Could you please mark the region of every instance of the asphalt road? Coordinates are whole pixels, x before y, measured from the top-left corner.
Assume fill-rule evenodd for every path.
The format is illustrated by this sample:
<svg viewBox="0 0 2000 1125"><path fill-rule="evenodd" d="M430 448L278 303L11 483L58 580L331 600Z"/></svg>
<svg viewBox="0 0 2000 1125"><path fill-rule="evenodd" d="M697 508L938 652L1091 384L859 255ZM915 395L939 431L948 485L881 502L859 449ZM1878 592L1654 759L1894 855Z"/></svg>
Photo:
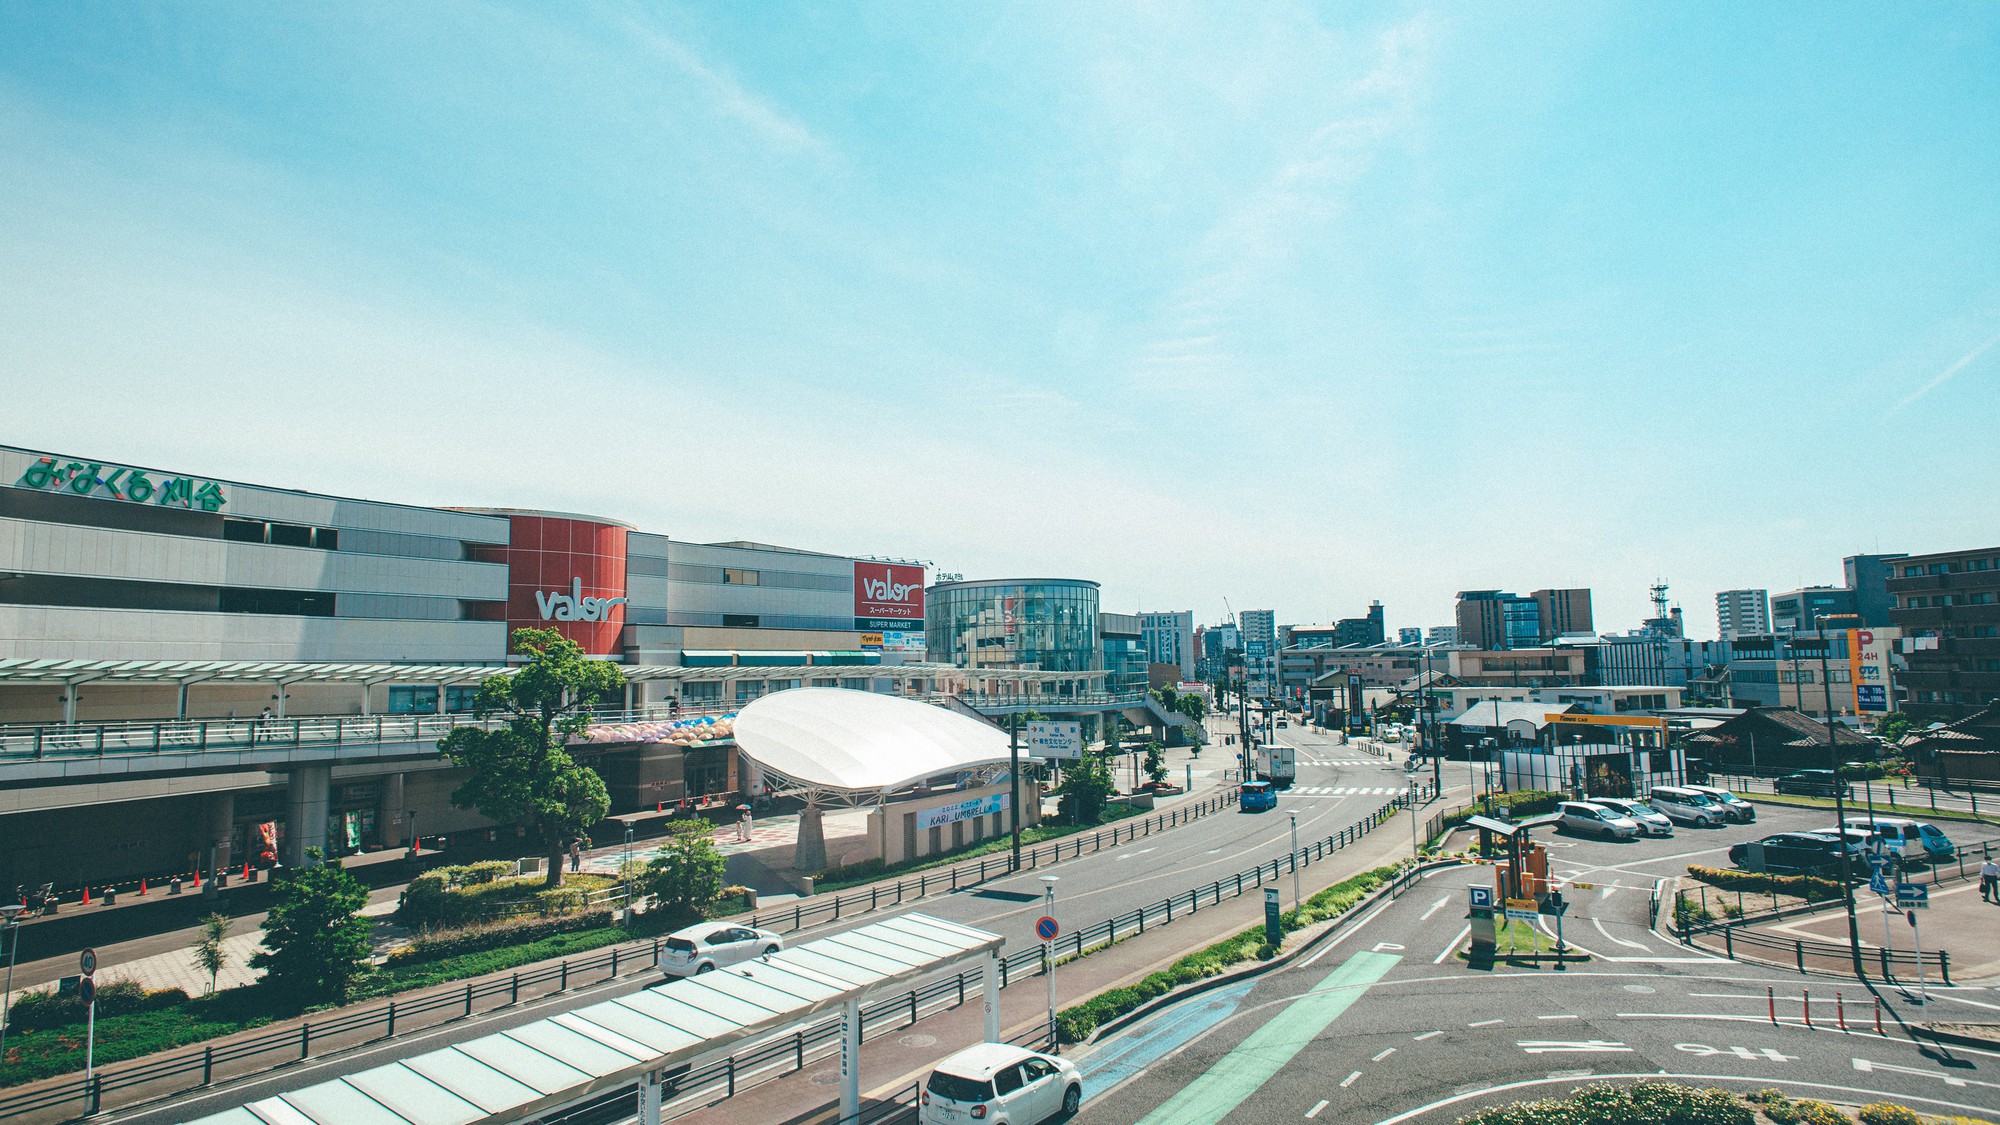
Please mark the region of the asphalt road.
<svg viewBox="0 0 2000 1125"><path fill-rule="evenodd" d="M1646 927L1646 902L1658 873L1706 860L1735 840L1788 826L1789 813L1744 825L1637 843L1556 840L1556 871L1598 885L1593 893L1573 897L1566 935L1599 957L1570 969L1470 968L1455 955L1464 942L1467 886L1492 883L1487 868L1459 867L1439 871L1305 959L1250 982L1192 998L1089 1048L1079 1059L1086 1076L1085 1122L1203 1125L1221 1121L1451 1122L1483 1106L1559 1093L1596 1079L1670 1075L1742 1091L1776 1086L1790 1094L1858 1104L1889 1097L1925 1112L1991 1116L2000 1106L2000 1051L1920 1049L1901 1028L1918 1013L1910 996L1882 991L1884 1035L1874 1033L1875 994L1857 982L1815 978L1709 957L1656 936ZM2000 1019L2000 992L1986 988L1932 989L1934 1019ZM1808 989L1814 1027L1804 1026ZM1838 992L1849 1030L1839 1029Z"/></svg>
<svg viewBox="0 0 2000 1125"><path fill-rule="evenodd" d="M1126 912L1284 854L1289 849L1290 811L1297 811L1301 842L1335 833L1373 811L1408 786L1400 765L1334 745L1334 738L1293 727L1278 733L1299 751L1300 776L1293 792L1281 796L1278 811L1258 814L1226 812L1095 855L910 904L908 908L1002 933L1011 949L1035 943L1031 926L1043 911L1041 874L1059 875L1056 913L1068 930ZM641 989L657 981L649 977L613 981L443 1026L390 1042L307 1062L149 1108L108 1113L96 1120L153 1124L185 1120L487 1034ZM800 934L801 941L895 915L887 909ZM1213 747L1198 766L1221 770L1231 748ZM1377 831L1408 832L1400 819Z"/></svg>

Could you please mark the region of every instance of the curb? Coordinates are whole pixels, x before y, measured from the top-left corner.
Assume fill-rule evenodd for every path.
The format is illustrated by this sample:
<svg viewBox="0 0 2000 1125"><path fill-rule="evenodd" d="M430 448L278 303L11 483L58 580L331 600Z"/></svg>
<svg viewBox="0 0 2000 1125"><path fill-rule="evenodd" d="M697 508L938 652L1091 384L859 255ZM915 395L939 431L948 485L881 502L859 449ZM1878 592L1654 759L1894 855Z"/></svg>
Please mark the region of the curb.
<svg viewBox="0 0 2000 1125"><path fill-rule="evenodd" d="M1104 1036L1123 1029L1167 1007L1211 990L1254 978L1287 965L1307 953L1386 897L1392 899L1401 893L1396 885L1405 875L1421 878L1424 872L1464 865L1457 861L1432 861L1419 864L1398 876L1336 918L1316 924L1319 932L1311 934L1294 948L1270 959L1230 971L1169 991L1096 1028L1086 1040L1071 1046L1093 1046Z"/></svg>

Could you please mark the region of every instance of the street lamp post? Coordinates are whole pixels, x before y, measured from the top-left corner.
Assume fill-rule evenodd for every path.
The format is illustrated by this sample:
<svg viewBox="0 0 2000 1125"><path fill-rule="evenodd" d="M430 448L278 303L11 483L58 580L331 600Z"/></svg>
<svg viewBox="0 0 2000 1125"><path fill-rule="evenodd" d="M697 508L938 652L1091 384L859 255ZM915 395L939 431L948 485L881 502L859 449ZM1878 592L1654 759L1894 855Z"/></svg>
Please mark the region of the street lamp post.
<svg viewBox="0 0 2000 1125"><path fill-rule="evenodd" d="M1021 869L1021 827L1019 775L1020 763L1018 736L1022 718L1021 713L1017 712L1009 717L1010 743L1010 782L1011 855L1010 870L1017 872Z"/></svg>
<svg viewBox="0 0 2000 1125"><path fill-rule="evenodd" d="M624 829L624 848L620 871L620 875L624 891L624 901L623 912L625 925L630 926L634 915L633 889L631 882L632 846L634 838L634 821L628 817L620 819Z"/></svg>
<svg viewBox="0 0 2000 1125"><path fill-rule="evenodd" d="M1055 985L1055 952L1054 941L1045 942L1045 957L1047 964L1046 980L1048 1025L1051 1047L1056 1046L1058 1033ZM1058 876L1042 876L1041 880L1044 884L1044 912L1048 917L1054 918L1055 884L1060 881Z"/></svg>
<svg viewBox="0 0 2000 1125"><path fill-rule="evenodd" d="M1834 723L1826 633L1816 611L1813 616L1820 649L1821 675L1826 710L1825 721L1828 744L1829 764L1833 773L1833 787L1836 806L1835 836L1839 843L1843 897L1850 939L1850 949L1853 968L1858 978L1864 973L1858 933L1858 923L1850 874L1850 861L1847 844L1843 787Z"/></svg>
<svg viewBox="0 0 2000 1125"><path fill-rule="evenodd" d="M30 908L22 904L0 904L0 928L10 935L5 991L0 993L0 1066L5 1066L5 1039L11 1008L11 985L16 956L18 951L18 932L22 924L22 918Z"/></svg>
<svg viewBox="0 0 2000 1125"><path fill-rule="evenodd" d="M1297 811L1288 809L1290 821L1291 853L1290 861L1292 886L1294 901L1294 912L1297 913L1301 908L1301 900L1299 866L1299 849Z"/></svg>

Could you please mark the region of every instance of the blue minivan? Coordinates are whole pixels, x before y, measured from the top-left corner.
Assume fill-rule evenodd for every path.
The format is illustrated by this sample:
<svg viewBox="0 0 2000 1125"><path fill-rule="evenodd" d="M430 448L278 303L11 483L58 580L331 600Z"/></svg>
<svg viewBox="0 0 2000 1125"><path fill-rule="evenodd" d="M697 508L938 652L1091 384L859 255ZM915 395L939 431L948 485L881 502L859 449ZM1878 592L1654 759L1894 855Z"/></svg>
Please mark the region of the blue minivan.
<svg viewBox="0 0 2000 1125"><path fill-rule="evenodd" d="M1273 810L1277 807L1277 792L1270 782L1252 781L1243 784L1240 797L1240 811L1249 812Z"/></svg>

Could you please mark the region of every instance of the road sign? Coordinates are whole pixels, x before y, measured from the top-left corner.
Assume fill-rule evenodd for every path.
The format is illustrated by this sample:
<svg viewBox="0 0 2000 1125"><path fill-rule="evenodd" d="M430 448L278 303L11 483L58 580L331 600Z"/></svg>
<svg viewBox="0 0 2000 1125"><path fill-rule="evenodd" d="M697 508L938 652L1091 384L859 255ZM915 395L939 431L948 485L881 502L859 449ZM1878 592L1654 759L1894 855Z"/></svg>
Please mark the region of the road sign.
<svg viewBox="0 0 2000 1125"><path fill-rule="evenodd" d="M1870 878L1870 891L1886 897L1895 894L1893 889L1879 869Z"/></svg>
<svg viewBox="0 0 2000 1125"><path fill-rule="evenodd" d="M1532 898L1510 898L1505 900L1505 914L1507 918L1520 920L1535 921L1539 915L1538 902Z"/></svg>
<svg viewBox="0 0 2000 1125"><path fill-rule="evenodd" d="M93 974L98 964L97 956L93 948L87 948L80 953L80 969L82 974L86 976Z"/></svg>
<svg viewBox="0 0 2000 1125"><path fill-rule="evenodd" d="M1035 931L1040 940L1046 942L1053 941L1059 933L1059 925L1053 917L1043 916L1035 922Z"/></svg>
<svg viewBox="0 0 2000 1125"><path fill-rule="evenodd" d="M1875 871L1880 872L1888 869L1892 866L1893 860L1891 856L1877 851L1863 853L1864 857L1870 868Z"/></svg>
<svg viewBox="0 0 2000 1125"><path fill-rule="evenodd" d="M1471 909L1491 909L1493 905L1493 889L1485 886L1470 886L1469 891Z"/></svg>
<svg viewBox="0 0 2000 1125"><path fill-rule="evenodd" d="M1278 888L1268 886L1265 890L1265 926L1266 942L1274 947L1282 944L1281 911Z"/></svg>
<svg viewBox="0 0 2000 1125"><path fill-rule="evenodd" d="M96 989L93 977L85 975L79 983L79 999L87 1005L94 1004Z"/></svg>
<svg viewBox="0 0 2000 1125"><path fill-rule="evenodd" d="M1928 885L1918 883L1898 882L1895 887L1897 906L1904 909L1928 909Z"/></svg>
<svg viewBox="0 0 2000 1125"><path fill-rule="evenodd" d="M1029 722L1023 725L1023 751L1034 757L1065 759L1077 759L1082 757L1081 724L1076 722Z"/></svg>

